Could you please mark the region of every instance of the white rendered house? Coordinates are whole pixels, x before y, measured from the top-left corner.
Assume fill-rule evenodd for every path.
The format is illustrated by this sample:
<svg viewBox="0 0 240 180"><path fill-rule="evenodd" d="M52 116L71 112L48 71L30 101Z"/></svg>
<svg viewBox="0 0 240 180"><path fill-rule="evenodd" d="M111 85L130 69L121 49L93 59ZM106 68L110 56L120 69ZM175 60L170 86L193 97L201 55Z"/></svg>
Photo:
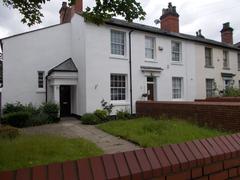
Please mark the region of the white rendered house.
<svg viewBox="0 0 240 180"><path fill-rule="evenodd" d="M204 98L213 92L213 85L215 81L219 88L224 88L225 80L230 80L232 85L238 87L240 80L240 62L239 49L230 42L219 42L206 39L200 34L193 36L179 33L178 15L175 7L170 4L168 8L164 9L161 18L161 29L134 23L128 23L122 20L113 19L100 26L86 22L80 14L65 6L61 10L61 24L1 39L1 44L3 55L3 79L2 104L17 102L39 104L46 101L52 101L60 104L61 116L67 116L71 114L80 115L100 109L102 99L114 105L114 113L118 110L125 109L135 113L135 102L139 100L174 101L191 101ZM224 59L228 63L228 67L222 67ZM226 60L222 57L225 52Z"/></svg>

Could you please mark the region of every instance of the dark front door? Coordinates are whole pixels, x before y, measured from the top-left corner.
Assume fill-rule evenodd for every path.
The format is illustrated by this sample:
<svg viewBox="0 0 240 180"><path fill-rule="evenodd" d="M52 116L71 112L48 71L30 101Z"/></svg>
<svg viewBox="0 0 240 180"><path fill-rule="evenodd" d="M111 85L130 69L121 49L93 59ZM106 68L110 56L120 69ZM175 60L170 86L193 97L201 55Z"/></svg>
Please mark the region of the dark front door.
<svg viewBox="0 0 240 180"><path fill-rule="evenodd" d="M153 101L154 99L154 84L147 84L147 90L148 96L148 100Z"/></svg>
<svg viewBox="0 0 240 180"><path fill-rule="evenodd" d="M60 86L60 116L62 117L71 115L71 90L70 86Z"/></svg>

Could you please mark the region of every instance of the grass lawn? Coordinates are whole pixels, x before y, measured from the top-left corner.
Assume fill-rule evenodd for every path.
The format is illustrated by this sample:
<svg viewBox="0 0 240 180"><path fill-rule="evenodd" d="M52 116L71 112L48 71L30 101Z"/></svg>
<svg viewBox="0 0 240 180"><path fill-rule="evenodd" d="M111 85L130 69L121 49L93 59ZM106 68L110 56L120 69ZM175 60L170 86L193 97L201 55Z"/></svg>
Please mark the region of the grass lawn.
<svg viewBox="0 0 240 180"><path fill-rule="evenodd" d="M59 136L39 135L30 136L24 135L13 140L5 139L0 139L0 171L5 170L12 170L20 168L45 164L56 162L62 162L68 160L74 160L86 157L100 155L104 152L94 144L84 139L79 138L71 139Z"/></svg>
<svg viewBox="0 0 240 180"><path fill-rule="evenodd" d="M183 142L191 140L204 138L228 134L226 133L204 127L200 127L194 124L180 120L155 120L151 118L139 118L137 119L131 120L125 121L127 120L120 120L108 122L104 124L98 125L98 129L99 128L113 135L118 136L136 143L143 147L152 147L161 146L166 144L170 144Z"/></svg>

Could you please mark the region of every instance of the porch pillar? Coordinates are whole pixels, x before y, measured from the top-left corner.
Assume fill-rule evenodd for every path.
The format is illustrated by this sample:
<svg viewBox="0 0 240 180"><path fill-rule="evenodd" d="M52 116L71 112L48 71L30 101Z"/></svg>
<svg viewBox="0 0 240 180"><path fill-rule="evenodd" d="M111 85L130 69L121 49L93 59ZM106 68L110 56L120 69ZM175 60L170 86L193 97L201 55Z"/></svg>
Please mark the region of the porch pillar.
<svg viewBox="0 0 240 180"><path fill-rule="evenodd" d="M53 98L54 102L55 103L59 105L60 103L60 86L58 85L54 85L53 88L53 96L54 100Z"/></svg>

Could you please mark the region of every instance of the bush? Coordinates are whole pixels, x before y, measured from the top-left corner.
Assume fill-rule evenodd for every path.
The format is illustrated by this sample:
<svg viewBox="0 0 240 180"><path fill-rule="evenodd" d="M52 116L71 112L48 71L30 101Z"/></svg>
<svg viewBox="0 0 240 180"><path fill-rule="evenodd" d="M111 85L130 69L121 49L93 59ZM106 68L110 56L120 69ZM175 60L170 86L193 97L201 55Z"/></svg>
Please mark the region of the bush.
<svg viewBox="0 0 240 180"><path fill-rule="evenodd" d="M98 109L93 113L103 122L104 122L108 121L108 112L106 110L102 110Z"/></svg>
<svg viewBox="0 0 240 180"><path fill-rule="evenodd" d="M240 97L240 89L235 88L231 87L230 87L228 88L224 91L224 92L223 96L228 97Z"/></svg>
<svg viewBox="0 0 240 180"><path fill-rule="evenodd" d="M123 111L117 111L116 118L116 119L120 120L118 119L125 120L132 118L131 117L130 113L126 110L125 111L121 110Z"/></svg>
<svg viewBox="0 0 240 180"><path fill-rule="evenodd" d="M18 111L20 112L9 113L3 116L2 121L5 124L11 125L12 126L21 128L26 126L27 121L30 119L30 113L26 112L24 112Z"/></svg>
<svg viewBox="0 0 240 180"><path fill-rule="evenodd" d="M19 130L16 128L9 126L0 126L0 138L6 138L13 139L20 135Z"/></svg>
<svg viewBox="0 0 240 180"><path fill-rule="evenodd" d="M32 115L36 115L40 113L40 108L38 108L32 105L32 103L27 104L29 105L24 106L24 111L28 112Z"/></svg>
<svg viewBox="0 0 240 180"><path fill-rule="evenodd" d="M55 122L59 122L60 118L58 116L59 109L58 105L54 103L49 102L47 103L43 103L40 109L41 109L42 113L46 114L50 117L48 117L48 121L51 123Z"/></svg>
<svg viewBox="0 0 240 180"><path fill-rule="evenodd" d="M47 114L43 113L38 113L40 114L36 114L30 117L30 118L26 125L29 126L37 126L45 124L47 124L51 123L49 120L49 116Z"/></svg>
<svg viewBox="0 0 240 180"><path fill-rule="evenodd" d="M92 125L99 124L101 121L95 114L91 113L88 113L84 114L81 118L82 124Z"/></svg>
<svg viewBox="0 0 240 180"><path fill-rule="evenodd" d="M4 105L3 110L3 114L15 113L16 112L25 111L25 107L19 102L15 102L17 103L8 103Z"/></svg>

